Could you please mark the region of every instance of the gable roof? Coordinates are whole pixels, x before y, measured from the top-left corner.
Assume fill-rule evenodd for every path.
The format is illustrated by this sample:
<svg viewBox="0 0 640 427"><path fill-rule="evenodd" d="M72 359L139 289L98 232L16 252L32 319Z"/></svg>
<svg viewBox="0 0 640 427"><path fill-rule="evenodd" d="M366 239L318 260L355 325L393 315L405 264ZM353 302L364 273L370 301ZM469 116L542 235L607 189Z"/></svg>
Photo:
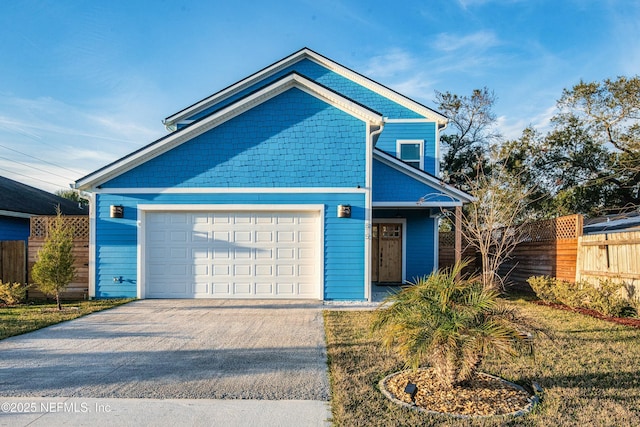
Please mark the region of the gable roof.
<svg viewBox="0 0 640 427"><path fill-rule="evenodd" d="M0 216L7 216L27 218L33 215L56 215L56 206L60 206L61 212L66 215L88 215L88 209L79 208L77 202L63 198L51 193L17 182L5 177L0 176Z"/></svg>
<svg viewBox="0 0 640 427"><path fill-rule="evenodd" d="M373 158L408 176L437 190L444 196L450 198L455 203L468 203L475 200L473 196L446 183L437 177L427 172L412 166L384 151L374 147ZM417 200L414 207L427 206L430 204L428 200ZM437 202L436 205L441 206L443 202Z"/></svg>
<svg viewBox="0 0 640 427"><path fill-rule="evenodd" d="M448 120L444 115L409 98L348 68L341 65L306 47L300 50L228 87L219 91L164 119L163 122L168 129L174 127L178 122L205 110L222 101L250 87L256 83L276 73L297 62L307 59L312 61L389 99L423 116L433 120L440 124L445 125Z"/></svg>
<svg viewBox="0 0 640 427"><path fill-rule="evenodd" d="M200 135L266 101L292 88L297 88L328 103L333 106L363 121L379 126L383 125L383 118L381 114L313 81L298 73L293 72L284 76L264 87L249 94L229 105L221 108L166 136L157 140L146 146L76 181L73 188L85 190L105 182Z"/></svg>

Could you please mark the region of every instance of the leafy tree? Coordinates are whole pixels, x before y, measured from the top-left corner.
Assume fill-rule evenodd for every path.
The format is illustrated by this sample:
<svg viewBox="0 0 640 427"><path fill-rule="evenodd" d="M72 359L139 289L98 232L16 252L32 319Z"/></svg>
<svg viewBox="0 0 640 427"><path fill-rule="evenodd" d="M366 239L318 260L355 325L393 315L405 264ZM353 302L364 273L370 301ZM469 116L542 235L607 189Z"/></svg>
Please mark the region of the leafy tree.
<svg viewBox="0 0 640 427"><path fill-rule="evenodd" d="M54 193L58 196L72 201L78 202L80 205L84 206L88 206L89 202L89 200L83 197L79 194L79 192L72 190L59 190Z"/></svg>
<svg viewBox="0 0 640 427"><path fill-rule="evenodd" d="M511 145L521 148L530 159L524 167L528 169L529 180L535 180L548 197L534 208L549 216L578 213L590 216L602 215L608 211L620 211L640 206L640 77L619 77L615 80L607 79L602 82L586 83L582 81L569 90L565 89L557 103L558 112L552 120L553 129L543 136L526 129L522 137ZM515 169L513 164L508 167Z"/></svg>
<svg viewBox="0 0 640 427"><path fill-rule="evenodd" d="M495 129L496 117L492 110L496 100L495 94L486 87L482 89L474 89L470 96L461 96L447 92L437 92L435 101L438 110L449 118L448 133L441 136L444 150L441 166L444 180L465 190L469 178L473 179L478 168L486 171L489 167L487 163L490 146L500 138L500 134Z"/></svg>
<svg viewBox="0 0 640 427"><path fill-rule="evenodd" d="M34 282L41 291L48 295L54 295L56 299L58 310L62 309L60 301L60 293L65 290L75 275L74 259L72 251L73 247L73 228L66 224L63 216L58 208L55 220L49 224L47 235L43 247L38 251L37 258L32 270L32 278Z"/></svg>
<svg viewBox="0 0 640 427"><path fill-rule="evenodd" d="M426 363L433 367L440 382L445 388L463 384L472 378L486 354L518 355L523 350L532 350L531 342L522 328L533 328L532 324L515 310L500 304L497 292L485 288L477 278L456 279L465 266L459 263L450 269L435 272L418 280L413 286L406 287L399 293L390 295L384 304L377 310L373 328L381 333L384 346L398 354L404 360L407 367L417 368Z"/></svg>

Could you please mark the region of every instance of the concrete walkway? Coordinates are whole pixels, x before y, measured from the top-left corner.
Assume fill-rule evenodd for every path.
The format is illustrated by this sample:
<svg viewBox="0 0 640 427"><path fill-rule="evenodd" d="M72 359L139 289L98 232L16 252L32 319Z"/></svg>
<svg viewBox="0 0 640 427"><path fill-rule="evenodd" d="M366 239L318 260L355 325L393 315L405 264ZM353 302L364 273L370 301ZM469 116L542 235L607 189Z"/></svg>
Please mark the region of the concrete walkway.
<svg viewBox="0 0 640 427"><path fill-rule="evenodd" d="M71 398L0 398L0 404L4 406L0 414L0 426L40 426L44 427L75 426L107 427L122 426L252 426L271 427L294 426L328 426L330 415L329 403L324 401L296 400L228 400L196 399L153 399Z"/></svg>
<svg viewBox="0 0 640 427"><path fill-rule="evenodd" d="M330 417L328 380L321 303L311 301L142 300L0 342L0 425L217 425L306 426L327 425Z"/></svg>

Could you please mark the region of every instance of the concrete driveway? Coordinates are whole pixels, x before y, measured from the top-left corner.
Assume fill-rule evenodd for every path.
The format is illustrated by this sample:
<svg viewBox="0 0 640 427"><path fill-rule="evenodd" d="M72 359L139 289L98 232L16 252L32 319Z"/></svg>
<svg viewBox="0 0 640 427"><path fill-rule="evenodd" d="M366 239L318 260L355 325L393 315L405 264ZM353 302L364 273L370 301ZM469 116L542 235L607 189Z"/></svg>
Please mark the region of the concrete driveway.
<svg viewBox="0 0 640 427"><path fill-rule="evenodd" d="M142 300L24 335L0 341L0 396L48 396L157 398L281 399L328 400L329 394L322 314L322 305L318 302L199 300Z"/></svg>
<svg viewBox="0 0 640 427"><path fill-rule="evenodd" d="M0 396L13 398L22 397L120 398L171 399L226 399L314 401L323 405L322 413L327 414L329 390L321 303L311 301L147 300L141 300L31 333L0 341Z"/></svg>

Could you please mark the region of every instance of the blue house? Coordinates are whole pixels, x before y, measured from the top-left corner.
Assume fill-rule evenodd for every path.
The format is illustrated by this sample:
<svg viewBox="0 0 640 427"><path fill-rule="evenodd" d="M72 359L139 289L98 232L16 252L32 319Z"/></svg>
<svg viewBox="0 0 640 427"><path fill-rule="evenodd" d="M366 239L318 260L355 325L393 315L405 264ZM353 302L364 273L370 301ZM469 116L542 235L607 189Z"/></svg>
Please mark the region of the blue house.
<svg viewBox="0 0 640 427"><path fill-rule="evenodd" d="M30 217L41 215L56 215L57 207L65 215L88 215L88 210L80 206L75 202L13 180L0 176L0 241L21 240L27 242L30 234Z"/></svg>
<svg viewBox="0 0 640 427"><path fill-rule="evenodd" d="M309 49L305 48L164 119L168 135L76 181L75 188L91 193L90 297L186 298L299 298L325 300L369 300L374 283L400 283L436 269L438 256L438 216L442 209L462 205L472 197L438 180L439 135L448 122L444 116Z"/></svg>

